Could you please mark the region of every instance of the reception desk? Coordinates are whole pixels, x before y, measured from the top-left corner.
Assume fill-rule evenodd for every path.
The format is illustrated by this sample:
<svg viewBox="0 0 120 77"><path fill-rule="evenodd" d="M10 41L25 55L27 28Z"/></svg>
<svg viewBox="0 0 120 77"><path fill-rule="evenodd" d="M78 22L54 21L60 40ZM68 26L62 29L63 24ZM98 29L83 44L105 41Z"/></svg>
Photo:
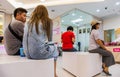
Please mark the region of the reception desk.
<svg viewBox="0 0 120 77"><path fill-rule="evenodd" d="M120 63L120 46L106 46L106 48L112 52L116 62Z"/></svg>

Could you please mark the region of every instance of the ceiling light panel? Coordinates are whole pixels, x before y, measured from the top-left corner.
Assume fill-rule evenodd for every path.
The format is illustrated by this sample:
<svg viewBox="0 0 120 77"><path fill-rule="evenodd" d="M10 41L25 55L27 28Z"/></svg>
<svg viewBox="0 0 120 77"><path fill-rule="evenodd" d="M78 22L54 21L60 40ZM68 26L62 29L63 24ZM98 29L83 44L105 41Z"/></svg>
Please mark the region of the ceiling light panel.
<svg viewBox="0 0 120 77"><path fill-rule="evenodd" d="M74 23L83 21L83 19L79 19L81 18L70 21Z"/></svg>
<svg viewBox="0 0 120 77"><path fill-rule="evenodd" d="M47 0L40 0L41 2L45 2Z"/></svg>
<svg viewBox="0 0 120 77"><path fill-rule="evenodd" d="M100 12L99 8L98 10L97 8L96 12Z"/></svg>
<svg viewBox="0 0 120 77"><path fill-rule="evenodd" d="M120 2L116 2L116 5L120 5Z"/></svg>

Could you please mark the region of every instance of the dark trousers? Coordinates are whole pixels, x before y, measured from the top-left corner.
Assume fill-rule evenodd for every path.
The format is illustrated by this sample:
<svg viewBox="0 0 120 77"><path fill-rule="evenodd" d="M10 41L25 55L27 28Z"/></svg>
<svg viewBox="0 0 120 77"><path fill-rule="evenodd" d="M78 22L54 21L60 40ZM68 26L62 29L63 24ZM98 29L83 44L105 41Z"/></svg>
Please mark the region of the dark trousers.
<svg viewBox="0 0 120 77"><path fill-rule="evenodd" d="M105 50L101 48L98 48L96 49L88 51L91 53L100 53L98 54L102 55L102 62L106 64L107 67L108 65L108 67L114 64L115 64L115 62L113 54L109 51Z"/></svg>
<svg viewBox="0 0 120 77"><path fill-rule="evenodd" d="M71 49L61 49L65 52L76 52L78 50L74 48Z"/></svg>

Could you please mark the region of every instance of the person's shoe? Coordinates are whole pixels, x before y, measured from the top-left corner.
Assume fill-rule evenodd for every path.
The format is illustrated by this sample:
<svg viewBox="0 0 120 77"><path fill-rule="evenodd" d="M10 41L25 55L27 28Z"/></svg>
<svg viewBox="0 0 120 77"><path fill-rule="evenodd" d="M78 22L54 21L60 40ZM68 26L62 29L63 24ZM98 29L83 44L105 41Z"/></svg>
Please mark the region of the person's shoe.
<svg viewBox="0 0 120 77"><path fill-rule="evenodd" d="M109 76L112 76L112 74L110 74L110 73L103 70L104 73Z"/></svg>

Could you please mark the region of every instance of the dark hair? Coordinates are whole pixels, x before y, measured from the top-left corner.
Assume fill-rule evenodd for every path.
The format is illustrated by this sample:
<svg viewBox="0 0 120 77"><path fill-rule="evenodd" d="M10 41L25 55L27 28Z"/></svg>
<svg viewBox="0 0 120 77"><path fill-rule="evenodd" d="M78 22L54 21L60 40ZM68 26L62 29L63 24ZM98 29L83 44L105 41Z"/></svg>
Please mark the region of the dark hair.
<svg viewBox="0 0 120 77"><path fill-rule="evenodd" d="M23 8L16 8L14 11L14 17L16 18L17 13L27 13L27 10Z"/></svg>
<svg viewBox="0 0 120 77"><path fill-rule="evenodd" d="M94 29L96 29L96 25L100 24L101 23L96 23L96 24L92 26L91 31Z"/></svg>
<svg viewBox="0 0 120 77"><path fill-rule="evenodd" d="M42 26L40 25L39 24L41 20L43 30L46 32L48 39L48 41L51 40L51 30L52 32L51 28L53 24L52 20L49 18L48 10L47 10L46 6L42 5L38 5L34 10L32 13L31 17L29 21L29 22L31 26L31 33L32 31L33 25L35 25L36 33L39 34L40 33L39 28L39 26Z"/></svg>
<svg viewBox="0 0 120 77"><path fill-rule="evenodd" d="M68 26L67 28L67 32L68 30L72 30L73 31L74 30L72 26Z"/></svg>
<svg viewBox="0 0 120 77"><path fill-rule="evenodd" d="M105 44L103 40L100 41L104 44L103 45Z"/></svg>
<svg viewBox="0 0 120 77"><path fill-rule="evenodd" d="M97 23L91 27L91 30L90 35L92 31L94 29L96 29L96 25L100 24L101 23Z"/></svg>

